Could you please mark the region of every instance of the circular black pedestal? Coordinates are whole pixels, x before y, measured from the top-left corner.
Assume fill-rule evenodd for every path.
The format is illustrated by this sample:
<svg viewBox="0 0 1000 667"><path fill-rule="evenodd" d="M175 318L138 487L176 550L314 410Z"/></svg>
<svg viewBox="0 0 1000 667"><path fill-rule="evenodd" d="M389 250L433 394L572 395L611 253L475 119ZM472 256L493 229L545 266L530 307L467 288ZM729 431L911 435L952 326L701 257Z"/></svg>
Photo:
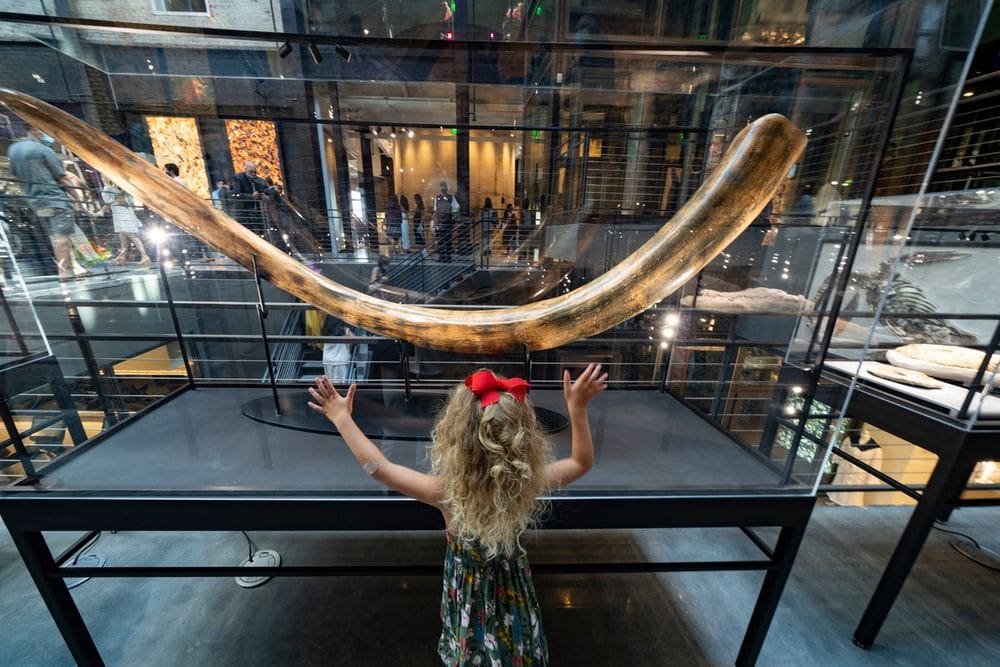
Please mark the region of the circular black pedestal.
<svg viewBox="0 0 1000 667"><path fill-rule="evenodd" d="M354 420L365 435L371 438L387 438L401 440L429 440L435 416L447 397L445 393L413 393L408 401L402 391L358 390L354 403ZM243 404L242 413L253 420L284 428L311 432L337 434L337 430L332 423L306 405L312 399L306 391L278 392L279 413L275 409L273 395L269 393ZM535 406L535 413L545 433L555 433L567 427L568 421L565 416L550 410Z"/></svg>

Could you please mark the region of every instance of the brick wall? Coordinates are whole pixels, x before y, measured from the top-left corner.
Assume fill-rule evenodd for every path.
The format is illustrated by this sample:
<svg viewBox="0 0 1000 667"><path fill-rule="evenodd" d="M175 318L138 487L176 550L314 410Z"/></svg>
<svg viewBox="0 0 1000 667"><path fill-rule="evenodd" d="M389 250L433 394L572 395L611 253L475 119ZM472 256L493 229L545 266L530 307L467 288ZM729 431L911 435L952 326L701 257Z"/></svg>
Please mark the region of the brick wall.
<svg viewBox="0 0 1000 667"><path fill-rule="evenodd" d="M268 0L207 0L209 15L192 15L167 12L154 12L154 0L76 0L70 4L72 17L152 24L261 31L282 30L280 2ZM152 34L115 33L90 31L86 33L86 39L95 43L111 43L127 46L154 44L160 46L219 47L233 42L224 40L204 40L189 36L169 36ZM38 8L25 7L25 0L0 0L0 9L7 11L27 11L33 13L42 13ZM52 14L51 8L47 13Z"/></svg>

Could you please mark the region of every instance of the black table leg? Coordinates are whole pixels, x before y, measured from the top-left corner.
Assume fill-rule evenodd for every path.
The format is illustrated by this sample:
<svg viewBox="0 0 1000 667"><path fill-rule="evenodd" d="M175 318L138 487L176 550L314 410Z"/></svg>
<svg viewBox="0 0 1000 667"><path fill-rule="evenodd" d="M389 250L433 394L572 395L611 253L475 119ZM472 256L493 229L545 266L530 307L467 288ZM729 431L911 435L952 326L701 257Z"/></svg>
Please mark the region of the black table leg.
<svg viewBox="0 0 1000 667"><path fill-rule="evenodd" d="M103 661L88 631L80 613L63 579L54 576L57 566L41 532L35 531L25 532L11 531L11 537L21 556L23 561L77 664L84 666L104 666Z"/></svg>
<svg viewBox="0 0 1000 667"><path fill-rule="evenodd" d="M942 514L943 509L961 493L976 463L976 457L956 455L949 456L941 455L924 491L897 545L854 633L853 641L858 646L866 649L872 646L935 522Z"/></svg>
<svg viewBox="0 0 1000 667"><path fill-rule="evenodd" d="M736 660L737 666L749 666L755 664L781 597L804 534L809 515L801 525L782 527L775 545L773 561L776 565L775 569L769 570L766 574L755 606Z"/></svg>

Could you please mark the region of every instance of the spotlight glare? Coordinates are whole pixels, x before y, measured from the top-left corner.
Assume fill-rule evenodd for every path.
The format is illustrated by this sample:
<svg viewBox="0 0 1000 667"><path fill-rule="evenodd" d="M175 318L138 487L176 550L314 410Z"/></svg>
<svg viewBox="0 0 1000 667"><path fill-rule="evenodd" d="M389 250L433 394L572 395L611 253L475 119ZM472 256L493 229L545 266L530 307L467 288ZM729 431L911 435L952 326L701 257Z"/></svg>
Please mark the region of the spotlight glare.
<svg viewBox="0 0 1000 667"><path fill-rule="evenodd" d="M167 235L165 231L162 227L154 227L147 232L147 236L153 243L158 245L163 243L167 239Z"/></svg>

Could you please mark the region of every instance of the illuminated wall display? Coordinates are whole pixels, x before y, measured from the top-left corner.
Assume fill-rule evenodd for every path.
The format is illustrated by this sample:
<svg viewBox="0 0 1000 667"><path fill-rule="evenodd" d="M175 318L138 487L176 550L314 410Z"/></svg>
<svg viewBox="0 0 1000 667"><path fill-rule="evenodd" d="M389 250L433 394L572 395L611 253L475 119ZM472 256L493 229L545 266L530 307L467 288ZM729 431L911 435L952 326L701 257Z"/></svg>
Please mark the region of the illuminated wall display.
<svg viewBox="0 0 1000 667"><path fill-rule="evenodd" d="M144 116L144 121L147 126L157 166L162 169L166 163L174 163L178 165L181 177L187 186L202 199L209 199L210 193L203 150L195 119L191 117Z"/></svg>
<svg viewBox="0 0 1000 667"><path fill-rule="evenodd" d="M275 124L269 121L255 120L231 120L225 120L225 125L234 172L240 172L247 161L253 161L258 166L258 175L262 178L270 178L278 185L283 185L283 180Z"/></svg>
<svg viewBox="0 0 1000 667"><path fill-rule="evenodd" d="M447 180L451 191L457 191L456 147L458 142L446 127L443 131L425 130L411 138L408 133L393 140L396 190L412 199L412 193L421 193L426 203L438 192L440 180ZM469 204L475 210L481 207L486 197L491 197L494 207L499 207L501 197L514 201L515 141L496 137L489 131L473 131L469 146L470 173Z"/></svg>

